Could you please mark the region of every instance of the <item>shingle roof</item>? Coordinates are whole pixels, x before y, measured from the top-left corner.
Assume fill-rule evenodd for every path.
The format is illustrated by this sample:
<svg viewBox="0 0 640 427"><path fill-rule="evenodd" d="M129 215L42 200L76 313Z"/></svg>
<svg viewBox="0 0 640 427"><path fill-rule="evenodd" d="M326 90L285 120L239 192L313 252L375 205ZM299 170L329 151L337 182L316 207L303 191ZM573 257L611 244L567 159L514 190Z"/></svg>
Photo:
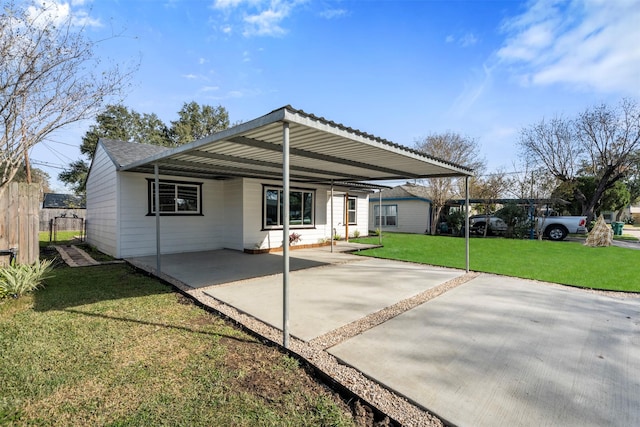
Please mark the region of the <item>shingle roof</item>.
<svg viewBox="0 0 640 427"><path fill-rule="evenodd" d="M85 202L83 198L81 197L69 194L49 193L45 193L43 199L43 208L75 208L82 209L86 208Z"/></svg>
<svg viewBox="0 0 640 427"><path fill-rule="evenodd" d="M425 199L429 200L430 198L426 187L418 185L408 183L403 185L394 187L394 188L382 190L381 195L383 199L404 198L414 198Z"/></svg>
<svg viewBox="0 0 640 427"><path fill-rule="evenodd" d="M167 150L167 147L148 144L142 144L109 139L104 139L104 138L99 141L104 147L107 153L116 166L119 167L133 162L138 161Z"/></svg>

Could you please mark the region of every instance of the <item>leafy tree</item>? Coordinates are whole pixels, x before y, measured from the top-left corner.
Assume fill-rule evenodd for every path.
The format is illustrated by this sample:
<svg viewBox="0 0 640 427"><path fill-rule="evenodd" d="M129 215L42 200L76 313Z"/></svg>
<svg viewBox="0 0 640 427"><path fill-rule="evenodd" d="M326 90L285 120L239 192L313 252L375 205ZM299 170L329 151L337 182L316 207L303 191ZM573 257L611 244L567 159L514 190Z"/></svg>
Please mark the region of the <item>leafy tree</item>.
<svg viewBox="0 0 640 427"><path fill-rule="evenodd" d="M194 101L189 103L185 103L178 113L179 117L178 121L172 121L171 133L173 140L176 145L180 145L200 139L225 129L229 127L229 118L228 113L224 107L220 106L214 107L207 105L200 105Z"/></svg>
<svg viewBox="0 0 640 427"><path fill-rule="evenodd" d="M144 127L142 123L142 115L121 105L108 105L104 111L97 115L95 124L91 125L83 137L80 147L80 152L86 156L88 160L79 159L69 164L65 170L59 174L58 178L71 187L76 194L83 194L85 190L85 181L89 168L89 163L95 152L99 138L115 139L130 142L138 142L146 137L143 132L151 130L150 140L157 140L156 135L162 132L162 128ZM170 141L168 137L160 141L167 145Z"/></svg>
<svg viewBox="0 0 640 427"><path fill-rule="evenodd" d="M201 106L195 102L184 105L179 114L180 118L172 124L172 128L168 128L164 123L155 113L147 114L141 114L122 105L108 105L104 111L97 115L95 124L91 125L83 137L80 152L86 156L87 160L80 159L71 163L58 177L63 182L70 186L76 194L81 195L85 193L85 182L89 169L89 164L94 155L98 142L102 138L114 139L127 142L142 143L171 147L190 142L226 128L229 124L228 115L224 107ZM183 135L178 139L177 134Z"/></svg>
<svg viewBox="0 0 640 427"><path fill-rule="evenodd" d="M440 134L432 134L415 142L415 149L427 155L468 167L476 171L484 169L484 160L478 159L479 145L476 140L451 132ZM465 182L458 178L432 178L425 180L432 203L432 213L431 224L437 224L444 206L449 199L462 197L464 192L462 182ZM437 227L433 226L431 230L432 235L436 233Z"/></svg>
<svg viewBox="0 0 640 427"><path fill-rule="evenodd" d="M520 146L527 158L533 162L543 166L560 181L569 183L574 199L581 203L581 215L586 215L589 221L593 220L595 211L605 192L625 177L633 165L634 154L640 149L640 109L636 102L626 99L615 108L603 105L587 109L572 120L557 117L549 121L544 120L521 131ZM595 176L595 186L593 194L589 197L581 191L581 187L577 181L580 176Z"/></svg>
<svg viewBox="0 0 640 427"><path fill-rule="evenodd" d="M512 181L503 170L497 170L496 172L473 179L470 185L470 192L473 198L479 198L485 201L477 206L478 211L488 216L496 209L497 199L503 198L506 191L512 185ZM484 232L485 238L489 230L489 227L485 227Z"/></svg>
<svg viewBox="0 0 640 427"><path fill-rule="evenodd" d="M80 159L69 164L68 168L64 170L58 175L58 179L71 187L72 191L77 195L84 195L86 188L86 180L89 169L89 164L84 160Z"/></svg>
<svg viewBox="0 0 640 427"><path fill-rule="evenodd" d="M640 150L636 150L633 154L630 155L629 166L624 179L624 182L630 194L630 203L633 204L640 201Z"/></svg>
<svg viewBox="0 0 640 427"><path fill-rule="evenodd" d="M572 196L578 191L590 199L597 189L598 179L593 176L581 176L570 182L563 182L553 191L553 197L569 201L570 205L561 207L572 215L581 215L582 209L582 204ZM605 191L595 207L594 213L597 215L604 211L617 211L627 206L630 202L630 193L626 185L621 181L617 181L613 186Z"/></svg>
<svg viewBox="0 0 640 427"><path fill-rule="evenodd" d="M29 149L44 140L54 132L68 125L94 116L102 107L104 100L122 93L132 72L122 72L117 66L104 68L93 52L95 44L84 36L85 27L77 27L72 13L62 20L54 12L52 4L32 2L10 2L3 6L0 16L0 124L0 191L14 178Z"/></svg>
<svg viewBox="0 0 640 427"><path fill-rule="evenodd" d="M531 227L531 224L528 218L529 216L526 208L513 203L508 203L501 209L496 212L496 216L502 219L507 225L507 229L505 233L505 237L512 238L522 238L527 236Z"/></svg>

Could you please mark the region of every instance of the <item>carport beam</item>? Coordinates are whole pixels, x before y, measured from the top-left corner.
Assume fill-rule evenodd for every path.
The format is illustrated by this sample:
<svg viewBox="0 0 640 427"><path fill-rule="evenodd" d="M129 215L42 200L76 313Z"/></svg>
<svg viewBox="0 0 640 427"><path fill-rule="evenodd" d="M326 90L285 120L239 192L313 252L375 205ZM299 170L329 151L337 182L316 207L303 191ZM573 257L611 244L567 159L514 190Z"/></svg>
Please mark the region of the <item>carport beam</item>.
<svg viewBox="0 0 640 427"><path fill-rule="evenodd" d="M289 343L289 270L290 266L289 261L289 238L290 204L290 181L289 168L290 164L289 151L289 123L283 122L283 167L282 171L283 187L283 347L288 349Z"/></svg>

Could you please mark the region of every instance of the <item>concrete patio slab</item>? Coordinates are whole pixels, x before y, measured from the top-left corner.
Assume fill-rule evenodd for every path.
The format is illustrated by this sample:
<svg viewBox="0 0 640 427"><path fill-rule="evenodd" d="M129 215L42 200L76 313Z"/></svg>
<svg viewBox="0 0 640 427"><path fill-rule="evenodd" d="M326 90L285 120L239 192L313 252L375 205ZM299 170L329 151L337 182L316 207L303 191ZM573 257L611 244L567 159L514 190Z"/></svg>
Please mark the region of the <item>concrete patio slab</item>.
<svg viewBox="0 0 640 427"><path fill-rule="evenodd" d="M615 298L573 289L566 289L518 279L483 275L428 302L330 349L330 353L452 423L461 426L640 426L640 298Z"/></svg>
<svg viewBox="0 0 640 427"><path fill-rule="evenodd" d="M348 263L342 254L342 264L291 272L290 277L290 331L292 335L307 341L410 297L464 274L462 271L400 262L351 256ZM206 289L205 293L221 301L253 316L275 327L282 329L282 275L275 275Z"/></svg>

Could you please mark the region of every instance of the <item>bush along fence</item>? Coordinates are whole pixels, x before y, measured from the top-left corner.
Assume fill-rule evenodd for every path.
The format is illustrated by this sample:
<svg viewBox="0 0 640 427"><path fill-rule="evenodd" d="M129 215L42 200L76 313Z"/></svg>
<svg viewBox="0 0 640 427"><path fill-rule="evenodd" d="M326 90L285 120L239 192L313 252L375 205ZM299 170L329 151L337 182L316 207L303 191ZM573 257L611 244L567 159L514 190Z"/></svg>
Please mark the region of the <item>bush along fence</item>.
<svg viewBox="0 0 640 427"><path fill-rule="evenodd" d="M40 184L8 183L0 193L0 252L15 250L15 261L20 264L33 264L39 260L39 230ZM0 256L0 266L8 265L10 256Z"/></svg>

